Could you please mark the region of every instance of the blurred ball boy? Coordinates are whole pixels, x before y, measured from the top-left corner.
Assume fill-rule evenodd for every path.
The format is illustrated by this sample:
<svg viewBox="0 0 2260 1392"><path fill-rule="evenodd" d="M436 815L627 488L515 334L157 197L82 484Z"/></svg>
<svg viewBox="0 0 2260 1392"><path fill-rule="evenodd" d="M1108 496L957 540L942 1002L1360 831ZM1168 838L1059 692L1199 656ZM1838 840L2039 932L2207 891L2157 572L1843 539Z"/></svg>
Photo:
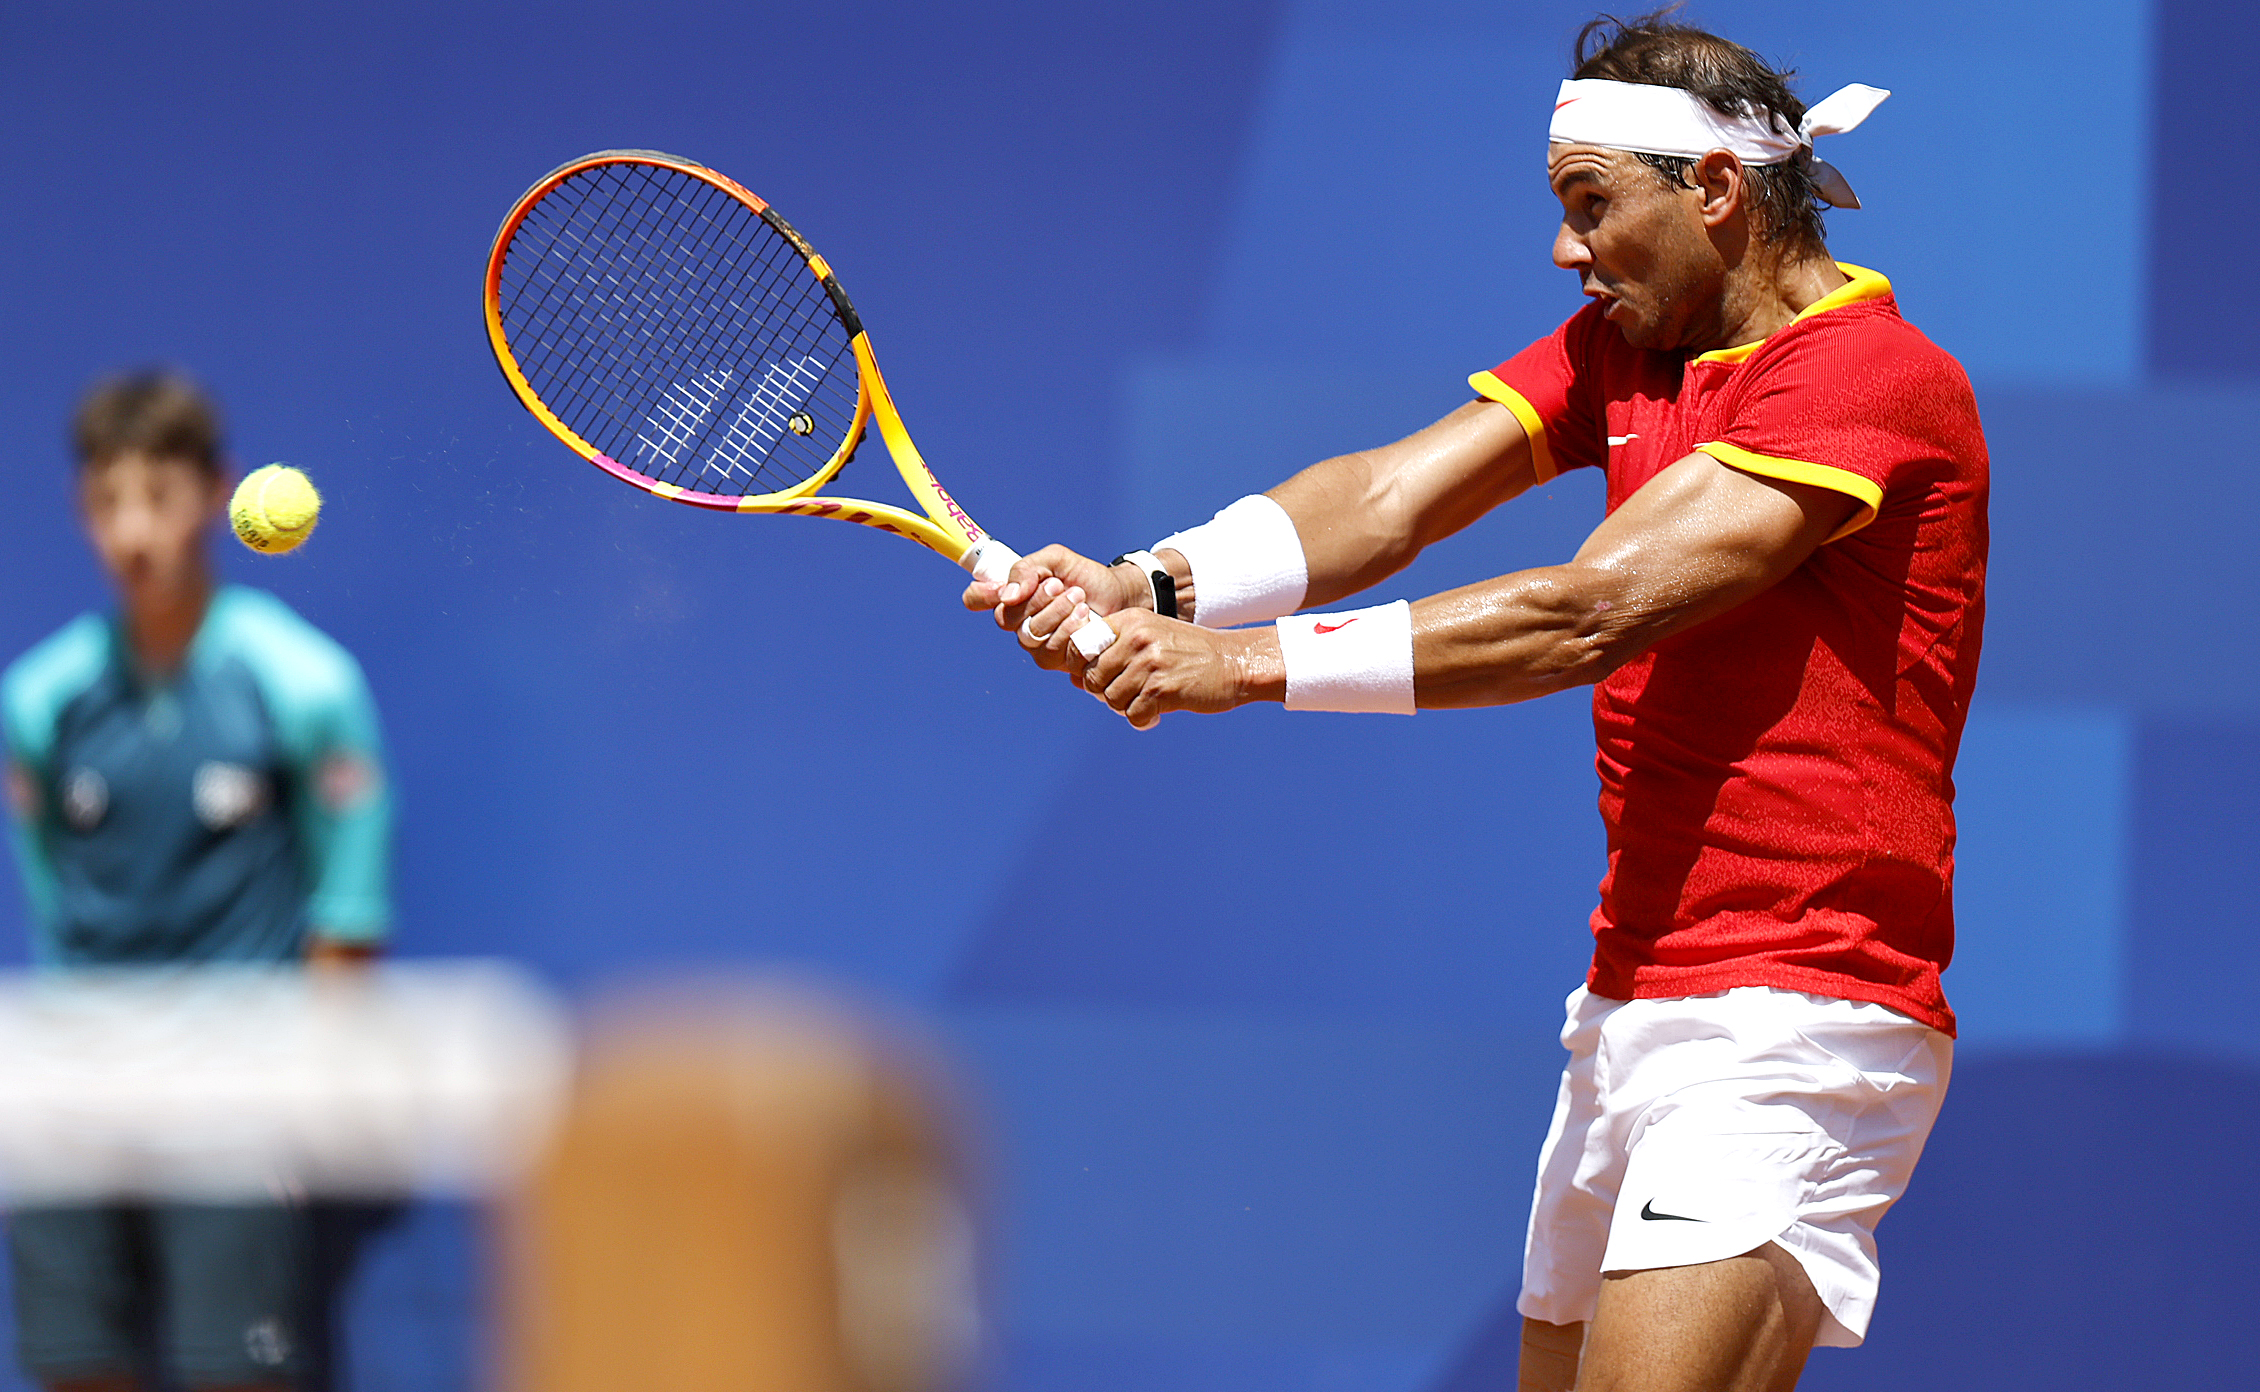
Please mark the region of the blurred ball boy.
<svg viewBox="0 0 2260 1392"><path fill-rule="evenodd" d="M20 658L0 680L15 846L31 902L35 958L45 969L301 961L331 969L375 954L390 917L385 877L391 819L373 706L354 658L268 593L215 582L206 542L230 495L216 411L191 383L165 373L140 373L101 382L83 400L74 423L81 519L120 602L114 615L84 614ZM303 1358L297 1319L307 1239L303 1204L280 1191L269 1204L139 1203L19 1209L9 1223L22 1365L54 1392L122 1392L152 1369L192 1389L291 1387Z"/></svg>

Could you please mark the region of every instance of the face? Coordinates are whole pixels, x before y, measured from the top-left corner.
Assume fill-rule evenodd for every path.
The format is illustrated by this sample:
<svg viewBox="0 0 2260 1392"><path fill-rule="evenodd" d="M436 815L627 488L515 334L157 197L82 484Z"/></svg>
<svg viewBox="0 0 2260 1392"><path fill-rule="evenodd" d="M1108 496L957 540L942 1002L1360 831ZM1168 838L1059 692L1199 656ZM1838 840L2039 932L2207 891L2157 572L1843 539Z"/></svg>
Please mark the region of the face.
<svg viewBox="0 0 2260 1392"><path fill-rule="evenodd" d="M226 481L187 458L130 451L84 467L80 480L80 508L93 546L128 608L180 598L206 583L203 532L224 510Z"/></svg>
<svg viewBox="0 0 2260 1392"><path fill-rule="evenodd" d="M1706 326L1718 317L1726 264L1709 237L1702 190L1674 188L1629 152L1557 143L1549 146L1549 179L1564 211L1553 249L1554 264L1578 274L1584 293L1603 306L1605 315L1636 348L1663 350L1704 346Z"/></svg>

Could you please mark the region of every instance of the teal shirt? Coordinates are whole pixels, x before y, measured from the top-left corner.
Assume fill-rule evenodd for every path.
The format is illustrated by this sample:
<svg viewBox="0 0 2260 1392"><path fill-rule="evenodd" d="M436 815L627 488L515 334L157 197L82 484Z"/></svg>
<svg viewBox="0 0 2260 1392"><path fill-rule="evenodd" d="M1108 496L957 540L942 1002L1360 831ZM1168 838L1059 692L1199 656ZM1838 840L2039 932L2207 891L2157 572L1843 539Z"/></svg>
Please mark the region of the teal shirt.
<svg viewBox="0 0 2260 1392"><path fill-rule="evenodd" d="M374 943L387 929L390 799L375 712L358 665L346 651L269 594L231 585L216 592L178 674L156 682L138 672L114 620L86 614L34 648L0 676L0 729L4 727L17 854L31 903L35 958L64 966L299 960L310 928L328 939Z"/></svg>

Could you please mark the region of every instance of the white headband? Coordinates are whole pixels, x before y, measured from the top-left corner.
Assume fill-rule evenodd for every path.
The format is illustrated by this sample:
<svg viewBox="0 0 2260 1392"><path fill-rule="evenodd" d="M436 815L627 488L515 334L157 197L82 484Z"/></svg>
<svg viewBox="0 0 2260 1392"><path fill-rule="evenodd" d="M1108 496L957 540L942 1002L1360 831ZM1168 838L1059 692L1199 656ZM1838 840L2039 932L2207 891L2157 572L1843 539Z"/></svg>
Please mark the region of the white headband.
<svg viewBox="0 0 2260 1392"><path fill-rule="evenodd" d="M1850 84L1809 108L1796 134L1784 136L1762 113L1755 117L1730 117L1685 89L1587 78L1562 82L1549 129L1549 141L1695 159L1720 148L1734 153L1747 165L1776 165L1811 147L1815 138L1854 130L1891 93L1863 84ZM1859 208L1859 200L1841 174L1826 162L1815 159L1809 164L1819 198L1836 207Z"/></svg>

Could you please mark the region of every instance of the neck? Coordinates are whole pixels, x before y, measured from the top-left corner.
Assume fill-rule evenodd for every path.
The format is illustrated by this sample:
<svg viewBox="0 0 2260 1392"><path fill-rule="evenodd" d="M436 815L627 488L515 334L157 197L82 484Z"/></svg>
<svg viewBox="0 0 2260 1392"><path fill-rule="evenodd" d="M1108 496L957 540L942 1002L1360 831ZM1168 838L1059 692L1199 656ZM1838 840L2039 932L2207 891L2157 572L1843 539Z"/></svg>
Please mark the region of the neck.
<svg viewBox="0 0 2260 1392"><path fill-rule="evenodd" d="M1721 327L1717 341L1698 351L1742 346L1770 337L1810 306L1850 281L1824 251L1781 257L1750 256L1727 272L1721 299Z"/></svg>
<svg viewBox="0 0 2260 1392"><path fill-rule="evenodd" d="M203 620L214 588L209 573L199 567L177 588L160 595L144 596L129 602L124 615L125 632L132 654L143 672L167 677L178 669Z"/></svg>

